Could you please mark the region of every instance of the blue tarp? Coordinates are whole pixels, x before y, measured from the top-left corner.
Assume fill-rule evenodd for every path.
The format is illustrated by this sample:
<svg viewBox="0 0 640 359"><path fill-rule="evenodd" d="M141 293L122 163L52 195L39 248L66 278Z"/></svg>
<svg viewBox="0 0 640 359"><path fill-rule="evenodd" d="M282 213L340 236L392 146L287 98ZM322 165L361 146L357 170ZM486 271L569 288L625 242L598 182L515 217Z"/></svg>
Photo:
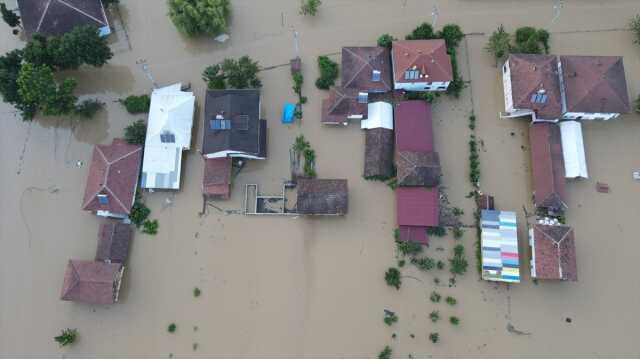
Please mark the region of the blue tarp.
<svg viewBox="0 0 640 359"><path fill-rule="evenodd" d="M294 122L295 119L295 115L294 117L296 106L294 105L295 104L285 103L283 108L282 121L283 124L290 124Z"/></svg>

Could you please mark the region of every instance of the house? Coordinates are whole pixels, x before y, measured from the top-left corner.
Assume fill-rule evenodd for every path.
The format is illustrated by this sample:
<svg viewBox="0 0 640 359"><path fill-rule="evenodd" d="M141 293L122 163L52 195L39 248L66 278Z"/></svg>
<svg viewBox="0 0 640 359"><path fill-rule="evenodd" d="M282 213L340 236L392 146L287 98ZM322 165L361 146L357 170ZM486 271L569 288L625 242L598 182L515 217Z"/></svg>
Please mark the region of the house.
<svg viewBox="0 0 640 359"><path fill-rule="evenodd" d="M260 90L256 89L234 89L232 90L208 90L206 96L202 151L203 156L207 159L213 158L236 157L251 159L267 159L267 121L260 118L261 112Z"/></svg>
<svg viewBox="0 0 640 359"><path fill-rule="evenodd" d="M433 39L431 40L412 40L394 41L392 44L392 63L394 86L394 90L415 91L445 91L453 80L453 71L450 57L447 52L445 40L439 39Z"/></svg>
<svg viewBox="0 0 640 359"><path fill-rule="evenodd" d="M539 208L544 208L551 212L562 212L567 208L565 186L565 174L563 152L561 141L560 130L557 124L546 122L541 122L537 123L532 123L529 130L534 193L534 205Z"/></svg>
<svg viewBox="0 0 640 359"><path fill-rule="evenodd" d="M99 261L109 263L125 263L127 259L131 240L132 240L133 232L130 224L117 221L106 221L100 225L98 235L98 243L95 257L95 261Z"/></svg>
<svg viewBox="0 0 640 359"><path fill-rule="evenodd" d="M361 121L361 128L365 129L365 155L364 178L389 178L394 175L393 160L394 134L393 127L393 109L392 105L386 102L374 102L368 104L369 119Z"/></svg>
<svg viewBox="0 0 640 359"><path fill-rule="evenodd" d="M85 303L88 304L112 304L118 301L119 291L124 270L124 266L120 263L111 263L80 260L69 260L64 276L64 280L61 292L61 300Z"/></svg>
<svg viewBox="0 0 640 359"><path fill-rule="evenodd" d="M481 261L482 276L483 280L519 283L520 281L516 212L489 210L481 210Z"/></svg>
<svg viewBox="0 0 640 359"><path fill-rule="evenodd" d="M583 141L582 126L581 122L575 121L561 121L559 124L565 171L565 178L588 178L588 173L584 145Z"/></svg>
<svg viewBox="0 0 640 359"><path fill-rule="evenodd" d="M135 199L135 195L140 171L142 152L142 146L129 144L122 139L114 139L111 145L95 145L93 153L83 200L82 209L93 212L100 216L121 218L125 218L129 215Z"/></svg>
<svg viewBox="0 0 640 359"><path fill-rule="evenodd" d="M224 158L217 158L205 159L205 167L203 179L203 195L209 199L230 199L232 164L232 160L229 156Z"/></svg>
<svg viewBox="0 0 640 359"><path fill-rule="evenodd" d="M29 37L36 33L47 35L60 35L70 31L77 26L89 25L98 28L101 36L108 36L111 32L103 3L101 0L17 0L18 5L22 22L26 33Z"/></svg>
<svg viewBox="0 0 640 359"><path fill-rule="evenodd" d="M423 244L428 244L428 240L427 231L428 227L435 227L439 226L439 192L437 188L428 189L421 187L399 187L395 190L396 196L397 222L399 229L399 235L398 240L403 241L411 241Z"/></svg>
<svg viewBox="0 0 640 359"><path fill-rule="evenodd" d="M348 125L348 120L362 120L367 118L368 114L368 93L351 88L337 87L333 87L330 91L329 98L322 100L322 108L321 121L323 125Z"/></svg>
<svg viewBox="0 0 640 359"><path fill-rule="evenodd" d="M341 69L342 87L368 93L382 93L392 91L391 67L390 54L389 49L382 47L343 47L342 52L342 65Z"/></svg>
<svg viewBox="0 0 640 359"><path fill-rule="evenodd" d="M531 248L532 256L531 263L531 274L533 278L551 280L577 281L577 273L576 254L573 228L565 225L550 225L535 223L529 230L529 244Z"/></svg>
<svg viewBox="0 0 640 359"><path fill-rule="evenodd" d="M307 215L346 215L348 210L348 188L346 179L298 179L297 186L297 213Z"/></svg>
<svg viewBox="0 0 640 359"><path fill-rule="evenodd" d="M609 56L566 56L523 54L511 54L502 67L506 114L502 116L509 118L514 117L531 116L534 121L557 121L561 119L588 120L601 119L606 120L615 118L622 114L630 111L629 99L622 58Z"/></svg>
<svg viewBox="0 0 640 359"><path fill-rule="evenodd" d="M397 170L398 186L420 186L433 187L439 185L441 173L438 153L434 151L431 107L425 101L404 101L395 105L395 161Z"/></svg>
<svg viewBox="0 0 640 359"><path fill-rule="evenodd" d="M193 122L195 107L195 97L192 92L181 91L181 83L156 89L152 92L144 150L141 181L141 188L152 190L158 189L165 190L176 190L180 188L182 167L182 159L183 151L191 149L191 145Z"/></svg>

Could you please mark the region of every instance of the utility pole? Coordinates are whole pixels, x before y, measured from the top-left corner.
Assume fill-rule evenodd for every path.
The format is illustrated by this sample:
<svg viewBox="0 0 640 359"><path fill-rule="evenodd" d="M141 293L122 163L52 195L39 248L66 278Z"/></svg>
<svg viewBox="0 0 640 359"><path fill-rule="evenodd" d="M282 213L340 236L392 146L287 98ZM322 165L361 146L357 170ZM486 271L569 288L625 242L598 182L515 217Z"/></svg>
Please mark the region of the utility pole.
<svg viewBox="0 0 640 359"><path fill-rule="evenodd" d="M293 32L294 42L294 58L298 58L299 56L299 34L294 28Z"/></svg>
<svg viewBox="0 0 640 359"><path fill-rule="evenodd" d="M554 0L553 7L553 14L554 14L553 18L551 22L552 24L560 17L561 11L564 6L564 1L562 0Z"/></svg>
<svg viewBox="0 0 640 359"><path fill-rule="evenodd" d="M435 3L432 8L431 17L432 15L432 27L435 29L437 21L439 15L439 11L437 6Z"/></svg>
<svg viewBox="0 0 640 359"><path fill-rule="evenodd" d="M142 70L151 82L153 86L154 90L158 88L158 86L154 79L146 59L140 59L136 61L136 64L140 66Z"/></svg>

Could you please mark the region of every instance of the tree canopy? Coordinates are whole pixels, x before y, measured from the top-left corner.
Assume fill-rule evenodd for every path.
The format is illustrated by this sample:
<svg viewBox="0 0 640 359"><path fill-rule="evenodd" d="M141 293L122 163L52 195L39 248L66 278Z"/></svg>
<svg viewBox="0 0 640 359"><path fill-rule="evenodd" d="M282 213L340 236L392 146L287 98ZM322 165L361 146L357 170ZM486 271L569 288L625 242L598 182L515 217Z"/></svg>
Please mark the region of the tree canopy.
<svg viewBox="0 0 640 359"><path fill-rule="evenodd" d="M228 30L230 12L230 0L169 0L169 16L177 28L183 33L189 36L207 35L216 36Z"/></svg>
<svg viewBox="0 0 640 359"><path fill-rule="evenodd" d="M259 88L263 85L257 76L259 69L258 63L247 56L242 56L238 60L232 59L226 59L221 63L210 66L205 69L202 76L204 81L207 82L209 89L221 89L232 88L236 89L251 88Z"/></svg>
<svg viewBox="0 0 640 359"><path fill-rule="evenodd" d="M3 2L1 3L0 4L0 12L2 16L2 18L7 24L8 25L13 28L14 27L20 26L21 22L20 20L20 16L15 13L7 8L5 3Z"/></svg>
<svg viewBox="0 0 640 359"><path fill-rule="evenodd" d="M60 85L55 81L52 69L45 65L38 65L27 63L22 65L17 81L19 94L22 102L26 105L40 110L46 115L65 115L74 113L77 98L72 94L77 82L71 78L64 79Z"/></svg>
<svg viewBox="0 0 640 359"><path fill-rule="evenodd" d="M493 54L496 60L502 60L510 53L511 49L511 38L509 33L505 31L503 25L501 25L497 30L493 32L489 39L487 46L485 48L489 53Z"/></svg>

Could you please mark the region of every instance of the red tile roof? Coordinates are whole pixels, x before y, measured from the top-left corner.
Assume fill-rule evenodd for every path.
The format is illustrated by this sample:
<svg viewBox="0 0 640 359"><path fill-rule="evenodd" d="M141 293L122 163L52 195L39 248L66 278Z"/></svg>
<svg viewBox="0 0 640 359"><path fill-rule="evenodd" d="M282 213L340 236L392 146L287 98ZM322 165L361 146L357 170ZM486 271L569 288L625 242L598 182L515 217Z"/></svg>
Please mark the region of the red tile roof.
<svg viewBox="0 0 640 359"><path fill-rule="evenodd" d="M567 107L567 112L608 113L626 113L630 111L629 97L622 58L613 56L560 56L563 73L563 79L566 91Z"/></svg>
<svg viewBox="0 0 640 359"><path fill-rule="evenodd" d="M431 105L420 100L398 102L395 106L394 112L396 139L396 151L410 151L431 152L434 150L433 141L432 116Z"/></svg>
<svg viewBox="0 0 640 359"><path fill-rule="evenodd" d="M230 196L230 190L232 166L232 160L229 156L224 158L205 159L205 167L203 179L203 195L221 199L228 199Z"/></svg>
<svg viewBox="0 0 640 359"><path fill-rule="evenodd" d="M534 238L534 254L536 278L545 279L566 280L577 281L577 270L574 232L572 227L561 225L551 225L533 224Z"/></svg>
<svg viewBox="0 0 640 359"><path fill-rule="evenodd" d="M132 226L128 224L118 221L107 220L99 226L98 242L95 259L97 261L109 261L115 263L125 263L128 256L130 244L133 235Z"/></svg>
<svg viewBox="0 0 640 359"><path fill-rule="evenodd" d="M92 304L112 304L116 301L122 264L77 260L70 260L65 273L63 286L61 292L61 299L71 301Z"/></svg>
<svg viewBox="0 0 640 359"><path fill-rule="evenodd" d="M397 151L395 158L397 170L397 181L399 186L415 186L432 187L437 186L440 182L441 170L438 152L408 151Z"/></svg>
<svg viewBox="0 0 640 359"><path fill-rule="evenodd" d="M536 114L537 118L544 119L556 119L561 117L563 113L562 104L562 96L560 90L560 83L557 64L557 57L553 55L519 54L511 54L508 59L510 71L512 91L513 105L514 109L529 110L533 110ZM532 101L537 94L543 94L547 97L544 103Z"/></svg>
<svg viewBox="0 0 640 359"><path fill-rule="evenodd" d="M533 123L529 130L534 192L534 202L537 207L548 208L556 211L566 209L565 178L564 162L560 134L559 125L552 123Z"/></svg>
<svg viewBox="0 0 640 359"><path fill-rule="evenodd" d="M114 139L111 145L95 145L88 176L82 208L88 211L108 211L112 213L128 215L133 204L140 170L142 154L142 146L129 144L121 139ZM98 198L99 193L107 196L107 204L100 204Z"/></svg>
<svg viewBox="0 0 640 359"><path fill-rule="evenodd" d="M390 53L388 49L383 47L343 47L342 52L342 66L341 70L342 78L342 87L355 89L360 91L369 92L387 92L392 90L393 86L391 78L391 66ZM380 81L372 81L373 70L380 71Z"/></svg>
<svg viewBox="0 0 640 359"><path fill-rule="evenodd" d="M453 80L453 72L450 56L447 54L445 41L441 39L435 39L431 40L410 40L394 41L392 45L393 68L394 74L394 81L407 83L418 82L449 82ZM426 77L412 80L405 79L405 71L416 68L419 72Z"/></svg>
<svg viewBox="0 0 640 359"><path fill-rule="evenodd" d="M396 189L397 215L397 221L399 226L439 226L439 193L437 188L431 189L420 187L399 187Z"/></svg>
<svg viewBox="0 0 640 359"><path fill-rule="evenodd" d="M359 91L355 89L344 88L340 87L335 87L330 90L329 98L322 101L322 109L321 122L324 124L341 124L347 121L348 116L362 115L362 119L367 118L368 112L368 103L358 103L358 97Z"/></svg>

